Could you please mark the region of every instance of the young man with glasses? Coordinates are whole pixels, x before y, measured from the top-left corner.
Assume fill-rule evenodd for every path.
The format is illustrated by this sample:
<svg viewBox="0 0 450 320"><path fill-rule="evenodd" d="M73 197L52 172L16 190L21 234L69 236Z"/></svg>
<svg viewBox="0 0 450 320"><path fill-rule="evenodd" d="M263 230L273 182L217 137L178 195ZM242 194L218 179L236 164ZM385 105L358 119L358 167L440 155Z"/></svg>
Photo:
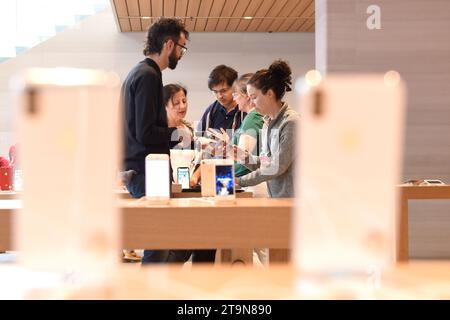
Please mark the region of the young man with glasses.
<svg viewBox="0 0 450 320"><path fill-rule="evenodd" d="M126 186L133 198L139 198L145 195L145 157L149 154L168 154L172 135L177 128L168 128L167 115L163 100L163 92L162 71L168 68L175 69L178 62L186 51L185 44L189 38L189 34L181 20L169 18L161 18L150 27L147 34L147 39L143 53L146 57L143 61L139 62L129 73L122 86L121 98L124 111L124 170L135 173L126 182ZM181 262L189 258L190 252L178 250L145 250L142 263L159 262Z"/></svg>
<svg viewBox="0 0 450 320"><path fill-rule="evenodd" d="M205 111L198 126L198 131L205 131L209 128L220 130L221 128L225 130L235 130L239 128L245 115L239 111L238 107L232 96L232 86L238 75L234 69L225 65L219 65L213 69L208 78L208 87L215 94L216 99Z"/></svg>
<svg viewBox="0 0 450 320"><path fill-rule="evenodd" d="M216 99L205 111L197 128L198 131L205 131L210 128L219 130L222 129L228 132L231 136L233 131L240 127L245 114L241 112L233 98L233 91L232 86L238 76L237 72L232 68L225 65L218 65L211 72L208 79L208 87L214 94ZM195 250L193 254L193 262L207 262L211 263L215 261L216 250ZM198 180L200 175L200 169L193 173L192 181Z"/></svg>

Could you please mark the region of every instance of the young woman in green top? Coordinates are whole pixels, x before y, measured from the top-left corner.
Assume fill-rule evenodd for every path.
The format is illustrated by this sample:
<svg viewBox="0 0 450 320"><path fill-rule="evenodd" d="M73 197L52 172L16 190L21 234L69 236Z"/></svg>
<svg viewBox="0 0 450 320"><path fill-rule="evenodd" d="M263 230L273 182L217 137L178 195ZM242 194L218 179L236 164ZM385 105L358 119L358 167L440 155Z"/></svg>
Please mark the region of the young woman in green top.
<svg viewBox="0 0 450 320"><path fill-rule="evenodd" d="M254 105L249 97L247 93L247 83L253 75L252 73L247 73L238 78L233 85L233 98L238 105L241 112L247 113L241 125L234 133L231 139L232 145L236 145L241 149L246 150L250 153L256 156L259 154L259 141L260 131L263 126L263 120L262 115L257 112ZM235 161L235 176L238 177L245 175L251 172L251 170L239 163ZM223 140L229 143L229 137L226 132L222 129Z"/></svg>

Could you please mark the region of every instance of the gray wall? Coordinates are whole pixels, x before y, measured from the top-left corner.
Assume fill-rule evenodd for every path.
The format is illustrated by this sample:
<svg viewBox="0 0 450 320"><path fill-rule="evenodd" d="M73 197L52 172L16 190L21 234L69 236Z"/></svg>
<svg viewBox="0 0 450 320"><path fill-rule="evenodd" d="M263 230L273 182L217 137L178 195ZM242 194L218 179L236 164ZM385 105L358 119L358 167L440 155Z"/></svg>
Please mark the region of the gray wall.
<svg viewBox="0 0 450 320"><path fill-rule="evenodd" d="M316 20L321 24L316 27L316 63L318 69L328 72L383 72L393 69L399 71L405 80L408 88L408 96L404 170L403 178L440 178L450 184L450 0L316 0ZM450 201L414 201L410 206L410 255L417 258L437 257L450 257ZM369 16L366 12L367 6L374 4L381 8L381 30L369 30L366 25L366 21Z"/></svg>

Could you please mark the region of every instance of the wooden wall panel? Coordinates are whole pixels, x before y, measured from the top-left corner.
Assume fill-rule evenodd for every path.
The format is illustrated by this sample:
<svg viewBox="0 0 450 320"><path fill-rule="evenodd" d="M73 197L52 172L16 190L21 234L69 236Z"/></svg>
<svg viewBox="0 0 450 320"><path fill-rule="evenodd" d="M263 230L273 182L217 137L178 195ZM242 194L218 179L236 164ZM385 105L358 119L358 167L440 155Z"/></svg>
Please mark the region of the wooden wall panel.
<svg viewBox="0 0 450 320"><path fill-rule="evenodd" d="M290 17L295 9L302 1L303 0L289 0L280 12L278 16L286 17ZM277 31L284 22L286 20L282 19L273 19L273 20L269 27L267 28L271 31Z"/></svg>
<svg viewBox="0 0 450 320"><path fill-rule="evenodd" d="M267 15L270 11L270 10L275 4L279 2L280 1L264 0L260 6L255 14L256 17L263 17ZM247 28L247 31L252 32L253 32L257 31L259 26L263 20L264 19L255 19L251 20Z"/></svg>
<svg viewBox="0 0 450 320"><path fill-rule="evenodd" d="M308 7L310 5L310 1L308 0L303 0L298 3L298 4L289 14L290 17L302 17L305 11ZM287 19L283 21L282 22L277 30L289 30L292 25L296 22L300 20L301 19Z"/></svg>
<svg viewBox="0 0 450 320"><path fill-rule="evenodd" d="M268 17L274 17L280 15L281 17L281 12L285 12L283 10L286 6L288 2L288 0L278 0L280 1L275 1L275 2L266 15ZM269 28L272 23L273 23L274 19L266 18L268 19L263 19L257 28L257 31L261 32L263 31L270 30Z"/></svg>
<svg viewBox="0 0 450 320"><path fill-rule="evenodd" d="M209 16L210 11L213 3L213 0L202 0L198 15L199 19L198 17L196 20L194 31L204 31L206 26L207 20L207 18L202 18Z"/></svg>
<svg viewBox="0 0 450 320"><path fill-rule="evenodd" d="M242 17L245 11L249 5L251 1L252 0L239 0L232 15L232 17ZM234 19L230 19L230 20L227 26L226 31L230 32L234 32L239 24L240 20L241 19L236 18Z"/></svg>
<svg viewBox="0 0 450 320"><path fill-rule="evenodd" d="M214 0L213 4L211 8L210 15L208 16L215 17L219 17L224 9L224 0ZM207 21L205 29L206 32L210 32L215 31L216 27L218 23L219 19L215 18L208 18Z"/></svg>
<svg viewBox="0 0 450 320"><path fill-rule="evenodd" d="M139 8L141 15L142 16L146 17L150 17L152 16L151 7L151 1L149 0L139 0ZM152 20L150 19L141 19L142 32L143 31L147 31L147 30L152 22Z"/></svg>
<svg viewBox="0 0 450 320"><path fill-rule="evenodd" d="M176 2L175 15L178 17L186 17L187 15L187 9L189 0L177 0ZM185 24L186 22L186 18L182 19Z"/></svg>
<svg viewBox="0 0 450 320"><path fill-rule="evenodd" d="M288 31L292 32L297 31L307 31L311 24L311 23L314 24L314 14L315 12L314 1L311 1L304 11L302 13L300 16L300 19L296 20L288 29Z"/></svg>
<svg viewBox="0 0 450 320"><path fill-rule="evenodd" d="M174 1L169 1L165 0L167 1L163 1L163 15L166 17L174 17L175 15L175 9L176 5Z"/></svg>
<svg viewBox="0 0 450 320"><path fill-rule="evenodd" d="M232 16L235 10L238 3L238 0L229 0L224 8L222 12L222 16L224 17L228 17ZM219 20L216 27L216 31L219 32L225 32L230 21L230 19L219 19Z"/></svg>
<svg viewBox="0 0 450 320"><path fill-rule="evenodd" d="M129 16L138 17L140 17L140 12L138 0L126 0L127 7ZM130 18L131 31L135 31L137 32L142 31L141 19L139 18Z"/></svg>
<svg viewBox="0 0 450 320"><path fill-rule="evenodd" d="M163 12L164 0L151 0L151 2L152 16L156 18L163 16Z"/></svg>
<svg viewBox="0 0 450 320"><path fill-rule="evenodd" d="M252 0L245 11L243 15L245 17L251 17L256 16L256 13L259 8L262 4L262 0ZM249 25L252 20L248 19L241 19L235 31L237 32L241 32L246 31Z"/></svg>
<svg viewBox="0 0 450 320"><path fill-rule="evenodd" d="M188 4L187 15L190 18L186 18L186 23L185 21L186 28L189 32L194 30L196 21L195 16L197 18L200 7L200 0L190 0Z"/></svg>
<svg viewBox="0 0 450 320"><path fill-rule="evenodd" d="M182 19L188 30L198 32L307 32L314 28L314 7L314 0L193 0L112 0L113 8L120 31L127 31L137 32L146 31L150 25L161 17L177 17Z"/></svg>

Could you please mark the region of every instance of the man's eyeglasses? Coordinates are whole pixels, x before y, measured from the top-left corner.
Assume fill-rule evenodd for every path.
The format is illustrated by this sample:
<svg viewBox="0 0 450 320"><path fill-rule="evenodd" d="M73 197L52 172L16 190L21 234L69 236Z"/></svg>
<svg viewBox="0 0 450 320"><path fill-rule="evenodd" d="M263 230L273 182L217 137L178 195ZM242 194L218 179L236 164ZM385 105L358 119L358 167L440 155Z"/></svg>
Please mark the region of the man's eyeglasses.
<svg viewBox="0 0 450 320"><path fill-rule="evenodd" d="M184 46L177 43L174 44L180 47L181 47L181 56L183 56L187 51L187 47Z"/></svg>
<svg viewBox="0 0 450 320"><path fill-rule="evenodd" d="M212 90L215 95L222 94L222 95L228 92L231 88L232 87L225 87L227 88L223 88L219 90Z"/></svg>

